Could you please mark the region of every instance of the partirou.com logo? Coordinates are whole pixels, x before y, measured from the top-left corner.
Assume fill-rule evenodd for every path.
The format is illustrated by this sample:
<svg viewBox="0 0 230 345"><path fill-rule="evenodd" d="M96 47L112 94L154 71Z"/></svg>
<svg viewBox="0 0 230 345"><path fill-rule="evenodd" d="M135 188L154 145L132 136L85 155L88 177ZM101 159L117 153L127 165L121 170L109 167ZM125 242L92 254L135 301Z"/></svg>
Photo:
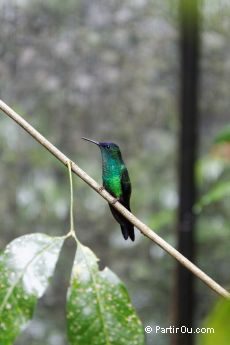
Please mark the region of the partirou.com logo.
<svg viewBox="0 0 230 345"><path fill-rule="evenodd" d="M165 334L184 333L192 333L196 334L203 333L201 334L208 333L215 333L215 332L214 328L193 328L184 326L184 325L180 327L171 326L167 327L161 327L157 325L153 326L148 325L145 327L145 331L147 334L154 333L158 334L161 333Z"/></svg>

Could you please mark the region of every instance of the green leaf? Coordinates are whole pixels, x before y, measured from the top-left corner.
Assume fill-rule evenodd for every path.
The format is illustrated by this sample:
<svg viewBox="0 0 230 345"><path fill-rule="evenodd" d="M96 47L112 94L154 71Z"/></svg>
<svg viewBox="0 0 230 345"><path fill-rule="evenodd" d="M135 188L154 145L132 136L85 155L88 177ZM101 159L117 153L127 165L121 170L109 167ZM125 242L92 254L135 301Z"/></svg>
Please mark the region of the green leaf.
<svg viewBox="0 0 230 345"><path fill-rule="evenodd" d="M53 273L64 238L62 237L51 237L44 234L37 233L23 236L16 239L7 245L6 249L0 254L0 345L11 345L19 334L26 326L28 322L32 317L35 306L38 298L42 296L49 283L49 280Z"/></svg>
<svg viewBox="0 0 230 345"><path fill-rule="evenodd" d="M199 200L194 207L195 212L198 213L206 206L218 201L230 195L230 181L221 181L215 185L204 195Z"/></svg>
<svg viewBox="0 0 230 345"><path fill-rule="evenodd" d="M222 300L217 303L217 304L214 309L208 317L205 323L205 328L209 330L210 331L204 334L200 337L200 344L203 345L211 345L216 344L225 345L229 345L230 333L230 301L228 300Z"/></svg>
<svg viewBox="0 0 230 345"><path fill-rule="evenodd" d="M114 273L110 269L106 268L100 272L97 264L98 259L90 249L78 243L78 246L73 268L71 280L71 284L68 291L67 304L67 319L68 337L70 345L83 345L87 344L94 345L141 345L145 343L144 338L144 334L142 325L134 309L131 304L127 291L124 285Z"/></svg>

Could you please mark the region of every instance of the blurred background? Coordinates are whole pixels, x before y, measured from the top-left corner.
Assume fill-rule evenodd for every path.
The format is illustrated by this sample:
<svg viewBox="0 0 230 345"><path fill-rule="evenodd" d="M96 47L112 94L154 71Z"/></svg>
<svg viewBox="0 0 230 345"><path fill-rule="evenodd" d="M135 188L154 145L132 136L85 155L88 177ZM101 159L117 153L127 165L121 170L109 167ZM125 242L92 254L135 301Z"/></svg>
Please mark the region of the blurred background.
<svg viewBox="0 0 230 345"><path fill-rule="evenodd" d="M81 140L82 135L100 141L112 141L120 145L132 182L131 211L173 246L178 246L181 203L181 183L183 155L183 126L191 127L193 157L191 168L194 174L197 202L191 228L193 232L191 258L207 273L225 287L229 285L229 228L230 152L229 139L217 141L229 121L230 98L229 93L230 67L230 2L226 0L199 2L199 15L193 17L195 32L195 54L191 53L197 67L190 71L190 77L197 76L190 84L194 87L191 100L194 107L191 122L183 120L183 86L187 79L183 35L180 1L142 0L65 0L0 0L0 98L17 111L38 130L96 180L101 182L101 157L98 149ZM164 327L175 324L178 271L175 260L136 230L136 241L132 243L123 241L119 227L112 217L105 201L75 175L74 179L75 221L79 239L93 250L100 259L100 265L110 267L126 284L133 303L144 325ZM1 249L15 237L32 232L42 232L52 235L63 235L69 230L69 186L67 170L9 118L0 114L0 147L1 159L0 184L1 188L0 211L1 234L0 245ZM34 319L17 341L16 345L29 344L66 345L65 328L65 297L74 251L73 243L69 242L65 245L49 290L38 304ZM191 313L193 326L201 327L203 320L218 296L195 278L195 291L191 288L191 301L195 301L195 307ZM169 345L174 341L169 334L152 334L147 335L147 344ZM196 231L192 229L196 222Z"/></svg>

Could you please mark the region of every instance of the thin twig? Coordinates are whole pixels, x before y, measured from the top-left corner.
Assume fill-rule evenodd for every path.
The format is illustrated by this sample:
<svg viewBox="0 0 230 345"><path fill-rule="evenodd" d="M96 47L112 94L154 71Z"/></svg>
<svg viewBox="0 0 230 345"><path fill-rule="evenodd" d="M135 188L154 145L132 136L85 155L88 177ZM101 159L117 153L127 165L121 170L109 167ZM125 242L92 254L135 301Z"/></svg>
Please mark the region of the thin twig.
<svg viewBox="0 0 230 345"><path fill-rule="evenodd" d="M76 235L76 233L74 225L74 221L73 204L73 189L72 172L72 162L69 160L67 163L69 175L70 191L70 230L68 234L67 235L71 236L75 239L76 243L78 241Z"/></svg>
<svg viewBox="0 0 230 345"><path fill-rule="evenodd" d="M226 298L230 298L230 293L221 286L179 252L173 247L164 240L151 229L137 218L104 189L93 179L87 174L75 163L71 162L72 171L77 175L99 194L116 209L127 219L132 223L141 231L141 233L150 239L157 244L164 250L173 257L196 276L201 280L210 288L214 291L221 296ZM0 109L17 123L35 139L49 151L58 159L65 165L68 166L69 158L65 155L53 145L43 136L18 114L6 104L0 100Z"/></svg>
<svg viewBox="0 0 230 345"><path fill-rule="evenodd" d="M69 177L70 187L70 230L71 232L75 232L74 229L74 224L73 207L73 190L72 173L72 169L71 164L72 166L70 159L67 164L68 164Z"/></svg>

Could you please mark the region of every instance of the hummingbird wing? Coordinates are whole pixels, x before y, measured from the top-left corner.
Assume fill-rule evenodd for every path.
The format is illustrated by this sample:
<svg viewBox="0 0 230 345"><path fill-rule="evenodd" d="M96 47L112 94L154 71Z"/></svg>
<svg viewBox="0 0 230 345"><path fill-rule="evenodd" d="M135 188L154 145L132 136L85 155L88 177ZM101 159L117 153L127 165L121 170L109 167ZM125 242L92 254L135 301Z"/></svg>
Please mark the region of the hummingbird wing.
<svg viewBox="0 0 230 345"><path fill-rule="evenodd" d="M125 207L130 210L130 202L131 188L131 184L127 168L125 167L124 167L122 172L121 179L122 196L121 199L123 200L121 200Z"/></svg>
<svg viewBox="0 0 230 345"><path fill-rule="evenodd" d="M131 189L131 185L127 169L124 165L122 168L120 181L121 185L121 188L122 192L120 198L119 196L119 200L130 212L130 201ZM111 205L109 205L112 213L114 217L120 225L123 236L127 241L128 237L133 241L135 240L134 227L132 223L131 223L123 216Z"/></svg>
<svg viewBox="0 0 230 345"><path fill-rule="evenodd" d="M121 181L122 193L121 202L130 212L130 202L131 188L131 184L127 168L125 167L124 167L122 172ZM127 239L129 236L133 242L135 239L134 228L133 224L124 218L123 220L124 221L120 223L122 232L125 239Z"/></svg>

